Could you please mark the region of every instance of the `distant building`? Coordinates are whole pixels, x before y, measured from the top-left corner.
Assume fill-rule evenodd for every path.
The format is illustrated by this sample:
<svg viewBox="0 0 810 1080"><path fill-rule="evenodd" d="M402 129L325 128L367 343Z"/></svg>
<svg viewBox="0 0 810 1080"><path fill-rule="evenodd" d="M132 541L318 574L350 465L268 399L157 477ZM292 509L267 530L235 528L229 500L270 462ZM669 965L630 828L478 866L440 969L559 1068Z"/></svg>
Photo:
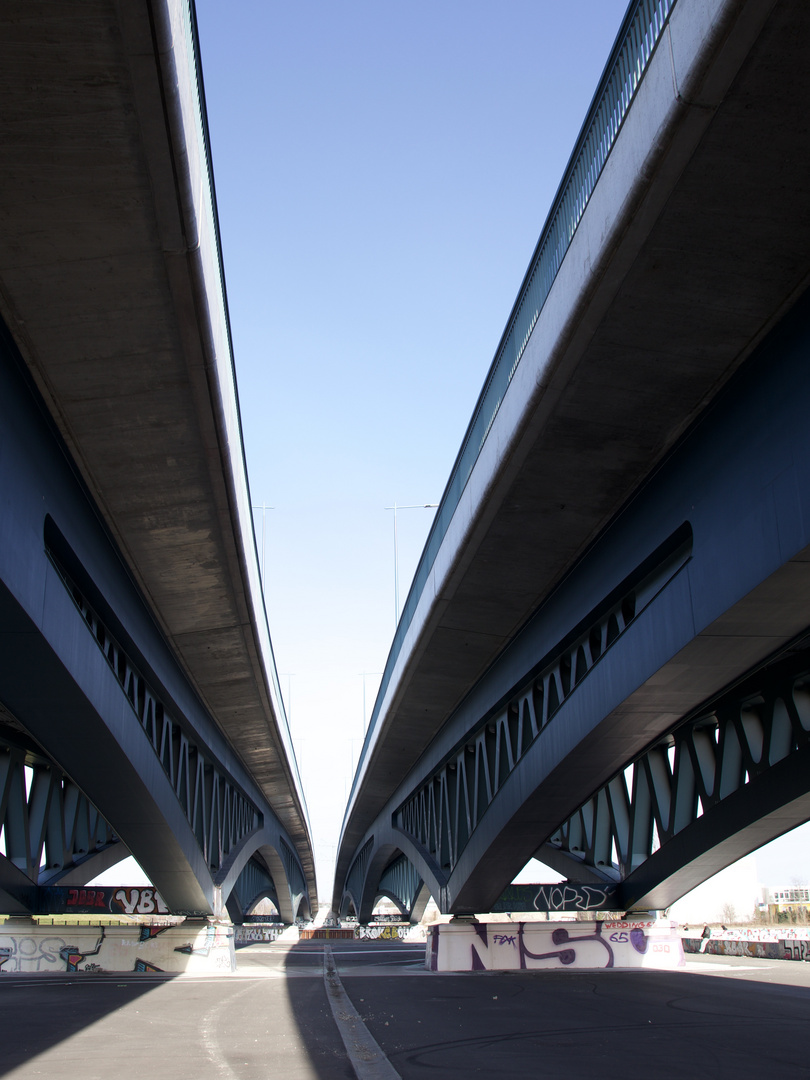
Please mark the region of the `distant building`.
<svg viewBox="0 0 810 1080"><path fill-rule="evenodd" d="M760 910L774 920L778 920L780 915L786 914L790 917L804 921L810 920L810 886L805 885L775 886L763 886L761 890L761 897L759 905Z"/></svg>

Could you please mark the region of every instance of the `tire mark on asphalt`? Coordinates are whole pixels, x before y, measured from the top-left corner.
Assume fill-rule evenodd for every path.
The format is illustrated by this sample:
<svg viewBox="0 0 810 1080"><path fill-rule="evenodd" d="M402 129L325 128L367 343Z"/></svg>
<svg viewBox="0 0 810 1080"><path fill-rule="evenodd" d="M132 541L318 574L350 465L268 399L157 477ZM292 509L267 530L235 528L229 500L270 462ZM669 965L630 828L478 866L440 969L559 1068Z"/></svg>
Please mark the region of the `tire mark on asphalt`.
<svg viewBox="0 0 810 1080"><path fill-rule="evenodd" d="M239 1076L231 1067L224 1056L217 1033L217 1022L221 1017L223 1006L222 1000L218 1000L200 1019L200 1040L206 1055L222 1080L240 1080ZM254 987L249 984L228 997L227 1006L231 1005L234 1000L252 991Z"/></svg>

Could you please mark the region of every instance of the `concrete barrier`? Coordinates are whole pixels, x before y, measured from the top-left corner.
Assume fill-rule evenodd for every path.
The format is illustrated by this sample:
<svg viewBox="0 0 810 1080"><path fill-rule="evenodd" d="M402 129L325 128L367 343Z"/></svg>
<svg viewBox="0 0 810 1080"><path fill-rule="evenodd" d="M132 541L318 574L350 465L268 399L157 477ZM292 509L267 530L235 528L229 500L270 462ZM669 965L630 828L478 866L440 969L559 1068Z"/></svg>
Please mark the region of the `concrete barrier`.
<svg viewBox="0 0 810 1080"><path fill-rule="evenodd" d="M113 972L164 972L177 973L230 972L236 969L233 926L186 921L178 925L142 925L120 926L88 925L41 925L25 920L9 920L0 926L0 981L6 973Z"/></svg>
<svg viewBox="0 0 810 1080"><path fill-rule="evenodd" d="M810 940L803 938L781 938L774 940L752 940L730 937L713 937L708 939L683 937L684 952L688 954L699 953L776 960L810 961Z"/></svg>
<svg viewBox="0 0 810 1080"><path fill-rule="evenodd" d="M484 923L459 921L429 926L425 965L432 971L524 970L543 969L652 968L672 969L684 965L684 953L676 923L669 920L624 920L616 921Z"/></svg>
<svg viewBox="0 0 810 1080"><path fill-rule="evenodd" d="M300 940L353 940L355 935L355 930L352 928L328 927L313 927L311 928L302 928L300 932Z"/></svg>
<svg viewBox="0 0 810 1080"><path fill-rule="evenodd" d="M234 926L235 945L238 947L260 942L272 942L283 938L287 940L297 941L299 936L298 928L294 926L290 927L283 924L264 925L248 924Z"/></svg>
<svg viewBox="0 0 810 1080"><path fill-rule="evenodd" d="M295 927L286 927L280 924L268 926L245 924L235 927L235 941L237 948L257 942L312 940L350 940L371 941L375 940L392 941L422 942L426 940L426 928L421 925L391 924L365 926L335 927L304 927L299 930Z"/></svg>
<svg viewBox="0 0 810 1080"><path fill-rule="evenodd" d="M392 924L361 926L356 927L354 933L355 939L366 941L374 940L418 942L426 940L426 928L418 924L414 925Z"/></svg>

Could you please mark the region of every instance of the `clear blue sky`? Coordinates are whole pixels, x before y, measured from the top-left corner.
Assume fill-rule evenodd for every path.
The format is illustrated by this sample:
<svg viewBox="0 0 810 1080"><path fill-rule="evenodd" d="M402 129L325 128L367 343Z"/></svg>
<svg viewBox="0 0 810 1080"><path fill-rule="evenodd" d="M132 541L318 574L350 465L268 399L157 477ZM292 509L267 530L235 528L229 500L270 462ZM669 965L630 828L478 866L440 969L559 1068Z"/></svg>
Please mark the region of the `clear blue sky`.
<svg viewBox="0 0 810 1080"><path fill-rule="evenodd" d="M363 731L363 687L369 715L394 628L393 520L387 505L438 502L521 280L623 16L625 0L506 0L499 4L474 0L271 4L196 0L244 439L254 505L266 502L266 596L271 633L303 776L314 835L320 894L328 895L342 814ZM433 511L409 510L398 514L400 594L404 600Z"/></svg>

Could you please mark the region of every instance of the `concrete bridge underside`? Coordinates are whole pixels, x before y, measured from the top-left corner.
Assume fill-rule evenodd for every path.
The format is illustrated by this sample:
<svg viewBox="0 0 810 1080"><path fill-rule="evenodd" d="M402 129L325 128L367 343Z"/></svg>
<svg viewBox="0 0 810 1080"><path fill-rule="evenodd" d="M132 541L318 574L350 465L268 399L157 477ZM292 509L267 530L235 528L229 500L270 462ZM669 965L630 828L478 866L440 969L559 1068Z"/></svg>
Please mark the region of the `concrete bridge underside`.
<svg viewBox="0 0 810 1080"><path fill-rule="evenodd" d="M275 881L281 896L287 888L315 905L314 863L303 795L276 677L261 590L242 447L193 9L183 0L91 0L78 6L11 0L0 11L0 80L4 162L0 177L0 312L10 334L2 362L11 373L18 353L33 387L20 415L44 405L60 464L51 477L39 470L46 451L35 443L19 476L6 469L3 629L6 645L0 700L39 746L80 787L154 878L171 907L210 911L216 889L232 882L252 851L289 845L301 883ZM208 839L200 847L198 823L187 821L159 755L130 716L132 708L87 626L43 537L47 515L88 577L75 585L120 631L143 678L152 679L181 729L210 746L211 776L227 777L264 822L232 852L230 867L217 856L213 879ZM25 435L14 434L16 397L5 400L3 443L16 458L25 457ZM64 470L67 495L52 480ZM285 877L284 857L278 856L275 874Z"/></svg>

